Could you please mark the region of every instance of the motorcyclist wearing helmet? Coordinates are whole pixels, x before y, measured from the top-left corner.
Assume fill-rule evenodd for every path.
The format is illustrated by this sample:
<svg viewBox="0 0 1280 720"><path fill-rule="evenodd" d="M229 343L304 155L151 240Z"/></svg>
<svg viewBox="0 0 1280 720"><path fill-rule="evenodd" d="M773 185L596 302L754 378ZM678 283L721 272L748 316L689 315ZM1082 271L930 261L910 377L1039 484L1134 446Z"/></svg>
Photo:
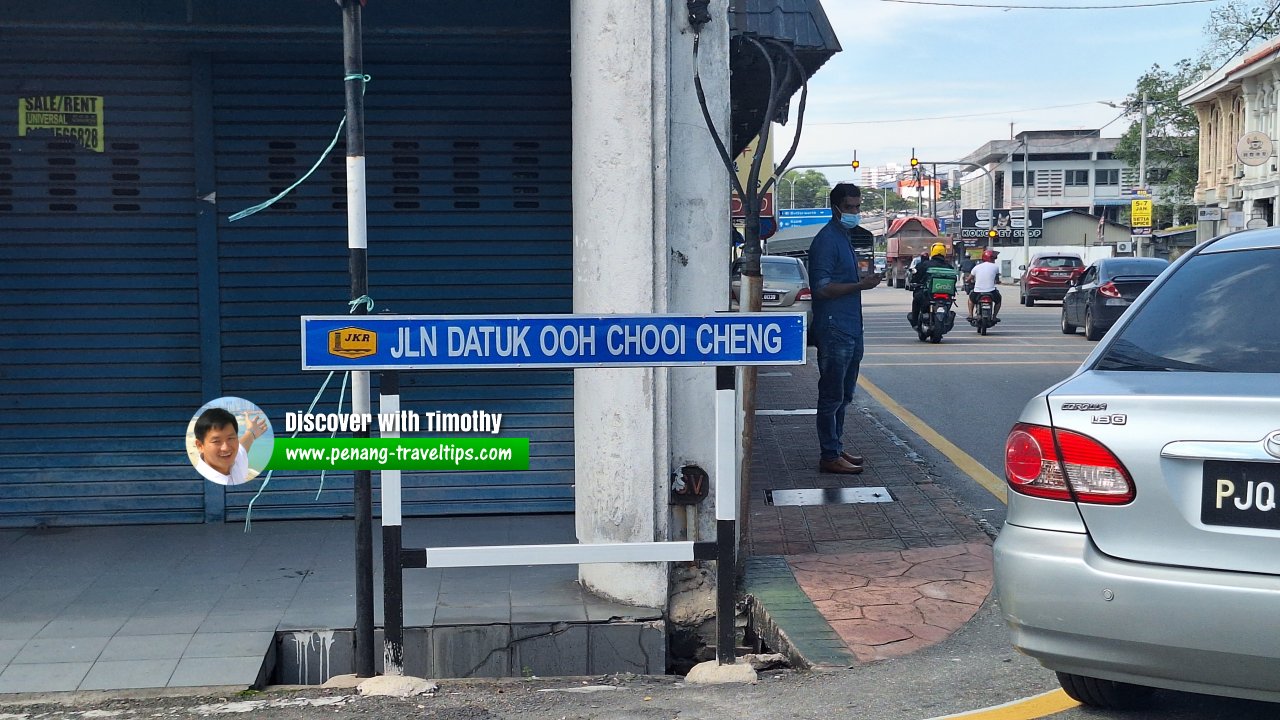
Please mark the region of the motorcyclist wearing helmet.
<svg viewBox="0 0 1280 720"><path fill-rule="evenodd" d="M960 277L964 283L965 296L972 291L972 286L971 282L965 282L963 279L969 277L972 270L980 261L979 259L965 256L961 261L958 268Z"/></svg>
<svg viewBox="0 0 1280 720"><path fill-rule="evenodd" d="M910 279L914 289L912 309L909 315L909 322L914 329L919 323L919 313L927 310L930 299L928 294L926 281L928 277L928 270L935 267L940 268L953 269L952 264L946 260L947 250L946 245L940 241L932 244L928 252L928 259L919 262L914 269Z"/></svg>
<svg viewBox="0 0 1280 720"><path fill-rule="evenodd" d="M969 295L968 312L968 318L971 324L974 320L974 309L980 294L990 294L994 299L993 322L998 322L998 316L1002 301L1000 293L996 286L1000 284L1000 275L999 268L995 261L998 256L999 252L988 248L982 255L982 261L971 270L965 278L966 285L971 283L973 288Z"/></svg>

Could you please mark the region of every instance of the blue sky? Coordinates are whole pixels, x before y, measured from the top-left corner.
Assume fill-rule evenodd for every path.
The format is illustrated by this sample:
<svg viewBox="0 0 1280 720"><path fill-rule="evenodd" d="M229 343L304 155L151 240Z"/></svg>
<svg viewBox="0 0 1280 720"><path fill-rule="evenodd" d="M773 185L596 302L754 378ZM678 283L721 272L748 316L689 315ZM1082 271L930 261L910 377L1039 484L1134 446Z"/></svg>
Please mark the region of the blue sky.
<svg viewBox="0 0 1280 720"><path fill-rule="evenodd" d="M1012 130L1093 129L1115 119L1120 112L1095 101L1119 102L1134 89L1136 78L1156 63L1171 68L1179 59L1196 56L1207 41L1203 28L1215 3L1105 10L1010 10L912 5L876 0L824 0L823 5L844 49L820 69L811 80L802 140L792 165L848 162L855 149L863 168L893 162L906 165L913 145L922 161L958 160L991 140L1008 138ZM1014 5L1097 5L1130 3L1135 0L1007 0ZM774 160L782 159L793 137L795 102L790 124L775 127ZM830 181L855 180L854 170L822 169ZM1130 123L1124 118L1106 127L1103 137L1118 137ZM919 121L913 119L977 114L981 116ZM989 5L1003 0L955 0Z"/></svg>

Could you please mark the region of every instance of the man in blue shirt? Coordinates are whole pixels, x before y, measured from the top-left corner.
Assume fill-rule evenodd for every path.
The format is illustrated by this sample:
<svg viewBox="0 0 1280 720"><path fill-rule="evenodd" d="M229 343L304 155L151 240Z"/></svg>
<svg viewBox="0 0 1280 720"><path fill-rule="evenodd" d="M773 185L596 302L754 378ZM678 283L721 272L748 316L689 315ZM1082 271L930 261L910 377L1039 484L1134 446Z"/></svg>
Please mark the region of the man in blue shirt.
<svg viewBox="0 0 1280 720"><path fill-rule="evenodd" d="M881 281L881 275L872 274L865 278L860 277L850 235L860 222L861 192L855 184L839 183L829 193L833 219L819 231L812 242L809 252L809 267L818 367L820 373L817 407L817 429L821 451L819 470L826 473L861 474L864 458L844 451L842 441L846 409L852 400L864 349L861 292L875 288Z"/></svg>

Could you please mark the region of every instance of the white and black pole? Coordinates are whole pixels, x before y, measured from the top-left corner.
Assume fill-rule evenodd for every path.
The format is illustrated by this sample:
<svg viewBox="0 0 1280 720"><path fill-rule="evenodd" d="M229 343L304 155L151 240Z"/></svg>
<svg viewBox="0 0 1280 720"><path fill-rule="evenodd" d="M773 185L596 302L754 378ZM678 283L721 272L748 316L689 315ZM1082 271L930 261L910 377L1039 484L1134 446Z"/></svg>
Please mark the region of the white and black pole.
<svg viewBox="0 0 1280 720"><path fill-rule="evenodd" d="M732 665L735 661L736 576L736 525L739 503L736 452L737 423L736 368L731 366L716 367L715 420L715 448L716 468L715 491L717 586L716 608L717 618L717 662L721 665Z"/></svg>
<svg viewBox="0 0 1280 720"><path fill-rule="evenodd" d="M361 0L340 0L343 14L344 80L346 107L346 167L348 238L351 299L360 301L353 306L352 315L367 315L367 306L363 300L368 294L367 271L367 227L363 93L365 82L362 59ZM372 531L372 483L370 470L356 470L354 474L353 498L355 527L356 573L355 664L356 677L371 677L375 674L374 638ZM352 411L358 415L371 413L369 371L352 371ZM369 438L369 430L353 432L354 438Z"/></svg>
<svg viewBox="0 0 1280 720"><path fill-rule="evenodd" d="M400 470L381 470L380 483L384 600L384 632L383 655L384 675L404 675L403 630L403 580L401 556L402 544L402 502ZM379 413L387 417L400 416L399 371L384 371L381 375ZM395 427L379 432L382 438L400 438L400 428Z"/></svg>

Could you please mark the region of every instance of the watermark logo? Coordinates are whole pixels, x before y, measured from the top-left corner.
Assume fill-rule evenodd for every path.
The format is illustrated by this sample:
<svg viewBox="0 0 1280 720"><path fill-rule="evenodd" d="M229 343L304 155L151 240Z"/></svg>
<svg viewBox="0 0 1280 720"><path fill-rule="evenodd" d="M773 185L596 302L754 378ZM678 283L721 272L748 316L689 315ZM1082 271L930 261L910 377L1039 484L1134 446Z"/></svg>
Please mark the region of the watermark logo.
<svg viewBox="0 0 1280 720"><path fill-rule="evenodd" d="M328 332L328 350L330 354L350 359L373 356L377 353L377 333L366 329L355 327L345 327Z"/></svg>

